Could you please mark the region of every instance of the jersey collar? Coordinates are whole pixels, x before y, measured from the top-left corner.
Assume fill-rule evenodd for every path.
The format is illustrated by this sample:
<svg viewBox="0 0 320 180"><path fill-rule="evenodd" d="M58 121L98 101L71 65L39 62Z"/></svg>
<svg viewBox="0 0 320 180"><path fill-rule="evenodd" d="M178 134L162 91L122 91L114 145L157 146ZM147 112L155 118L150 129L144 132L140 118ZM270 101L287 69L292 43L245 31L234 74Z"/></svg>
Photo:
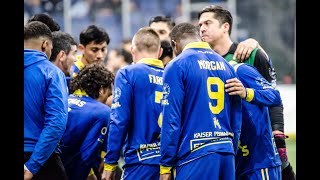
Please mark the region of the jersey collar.
<svg viewBox="0 0 320 180"><path fill-rule="evenodd" d="M210 45L206 42L190 42L192 43L188 43L183 50L183 51L190 48L198 48L207 49L211 49Z"/></svg>
<svg viewBox="0 0 320 180"><path fill-rule="evenodd" d="M143 63L149 65L155 66L160 68L164 68L163 62L160 60L152 58L144 58L140 59L137 63Z"/></svg>
<svg viewBox="0 0 320 180"><path fill-rule="evenodd" d="M73 94L79 96L88 96L88 94L84 91L80 89L76 89L78 90L75 90Z"/></svg>

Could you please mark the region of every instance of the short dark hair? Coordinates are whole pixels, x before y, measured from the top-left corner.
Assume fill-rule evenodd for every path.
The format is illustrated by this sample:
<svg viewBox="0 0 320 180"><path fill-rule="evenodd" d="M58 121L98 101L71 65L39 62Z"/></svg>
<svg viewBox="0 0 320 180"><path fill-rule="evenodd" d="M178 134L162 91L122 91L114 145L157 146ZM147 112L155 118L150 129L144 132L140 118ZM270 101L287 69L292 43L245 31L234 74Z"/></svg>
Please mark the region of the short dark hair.
<svg viewBox="0 0 320 180"><path fill-rule="evenodd" d="M230 27L228 32L230 36L231 35L233 20L233 18L230 12L222 7L217 5L210 5L205 7L200 11L198 15L198 19L200 19L200 17L203 13L208 12L212 12L214 17L214 18L218 20L221 26L224 23L229 23Z"/></svg>
<svg viewBox="0 0 320 180"><path fill-rule="evenodd" d="M115 48L114 51L116 52L117 56L119 56L117 55L123 56L124 60L127 64L131 64L133 61L133 59L131 53L130 53L124 49L122 48Z"/></svg>
<svg viewBox="0 0 320 180"><path fill-rule="evenodd" d="M48 38L51 42L52 40L52 33L48 26L45 24L39 21L32 21L34 22L27 23L24 27L24 40L35 39L42 37Z"/></svg>
<svg viewBox="0 0 320 180"><path fill-rule="evenodd" d="M62 50L67 54L69 54L72 45L77 45L77 44L73 37L69 34L65 32L57 31L56 31L52 33L53 39L53 46L52 53L50 59L50 61L54 62L59 52Z"/></svg>
<svg viewBox="0 0 320 180"><path fill-rule="evenodd" d="M104 42L106 42L108 46L110 40L109 36L105 29L101 27L97 27L96 25L89 25L87 28L82 31L81 30L80 37L80 43L85 46L92 42L93 42L96 44L100 44Z"/></svg>
<svg viewBox="0 0 320 180"><path fill-rule="evenodd" d="M79 89L84 91L92 98L97 99L99 96L99 91L101 87L111 89L114 82L114 74L110 71L103 64L99 64L94 63L86 65L83 69L81 69L77 76L71 79L70 84L70 91L72 94L75 90Z"/></svg>
<svg viewBox="0 0 320 180"><path fill-rule="evenodd" d="M61 30L60 29L60 25L53 19L54 18L49 15L50 14L44 13L37 13L39 14L35 14L26 22L28 23L34 21L38 21L42 22L48 26L52 32L57 31Z"/></svg>
<svg viewBox="0 0 320 180"><path fill-rule="evenodd" d="M152 17L149 21L149 27L152 23L157 22L163 22L167 23L167 26L168 24L170 30L175 26L175 22L169 17L163 16L154 16L156 17Z"/></svg>
<svg viewBox="0 0 320 180"><path fill-rule="evenodd" d="M198 28L194 25L190 23L188 23L184 22L186 23L181 23L175 26L172 30L170 34L170 36L171 40L178 41L181 39L186 39L184 38L198 36L200 37Z"/></svg>
<svg viewBox="0 0 320 180"><path fill-rule="evenodd" d="M158 59L162 60L166 57L169 56L167 57L173 58L173 50L171 44L168 40L161 40L161 47L163 50L161 57Z"/></svg>

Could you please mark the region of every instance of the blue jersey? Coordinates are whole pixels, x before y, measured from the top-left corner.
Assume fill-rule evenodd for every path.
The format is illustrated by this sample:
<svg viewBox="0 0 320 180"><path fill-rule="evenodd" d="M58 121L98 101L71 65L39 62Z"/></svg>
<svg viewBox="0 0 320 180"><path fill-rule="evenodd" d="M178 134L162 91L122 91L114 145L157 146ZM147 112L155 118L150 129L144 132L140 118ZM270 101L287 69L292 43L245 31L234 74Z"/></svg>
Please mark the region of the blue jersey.
<svg viewBox="0 0 320 180"><path fill-rule="evenodd" d="M225 86L226 80L237 77L233 67L223 58L212 50L208 43L202 42L189 43L184 49L183 52L170 62L167 65L164 72L163 98L162 102L163 106L163 120L161 132L161 158L160 165L166 167L178 166L193 160L212 153L219 152L235 154L240 133L241 123L241 98L238 96L230 96L225 90Z"/></svg>
<svg viewBox="0 0 320 180"><path fill-rule="evenodd" d="M160 60L148 58L143 58L135 64L124 67L118 70L115 79L113 94L113 99L111 111L111 117L108 140L108 147L104 161L107 164L117 164L119 157L121 148L123 148L124 161L125 165L134 164L141 164L158 165L160 156L160 129L159 118L161 111L162 85L163 85L162 77L163 73L163 64Z"/></svg>
<svg viewBox="0 0 320 180"><path fill-rule="evenodd" d="M69 95L68 104L69 109L67 127L65 133L62 138L62 142L61 149L62 153L61 157L68 176L70 180L75 179L86 179L92 166L100 163L101 159L100 154L104 147L104 143L107 139L107 129L110 119L110 107L90 97L84 92L77 89L74 93Z"/></svg>
<svg viewBox="0 0 320 180"><path fill-rule="evenodd" d="M68 92L64 73L55 65L49 61L46 55L42 52L30 49L25 49L24 52L24 152L32 152L30 159L25 163L28 169L34 174L38 172L41 167L46 162L53 152L60 152L58 144L65 130L67 121L67 104Z"/></svg>
<svg viewBox="0 0 320 180"><path fill-rule="evenodd" d="M272 133L268 108L268 106L276 106L282 103L279 91L274 88L256 69L256 68L250 65L241 63L242 64L234 64L234 68L235 68L240 80L247 89L248 92L246 100L243 100L243 113L242 118L243 118L238 152L236 158L236 171L237 177L243 174L251 172L258 169L275 167L281 165L281 163Z"/></svg>

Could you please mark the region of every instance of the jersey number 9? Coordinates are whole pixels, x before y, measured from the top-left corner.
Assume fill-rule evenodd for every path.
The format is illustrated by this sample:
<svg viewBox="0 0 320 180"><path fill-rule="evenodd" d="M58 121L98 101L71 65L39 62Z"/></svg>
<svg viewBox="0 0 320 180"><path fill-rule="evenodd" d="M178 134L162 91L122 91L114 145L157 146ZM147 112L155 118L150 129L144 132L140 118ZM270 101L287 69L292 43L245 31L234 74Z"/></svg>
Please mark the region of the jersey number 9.
<svg viewBox="0 0 320 180"><path fill-rule="evenodd" d="M224 108L224 83L220 78L216 77L208 77L207 82L207 89L209 98L217 101L215 106L214 107L210 101L209 103L209 107L212 113L215 114L219 114ZM211 86L213 85L217 86L217 91L212 91Z"/></svg>

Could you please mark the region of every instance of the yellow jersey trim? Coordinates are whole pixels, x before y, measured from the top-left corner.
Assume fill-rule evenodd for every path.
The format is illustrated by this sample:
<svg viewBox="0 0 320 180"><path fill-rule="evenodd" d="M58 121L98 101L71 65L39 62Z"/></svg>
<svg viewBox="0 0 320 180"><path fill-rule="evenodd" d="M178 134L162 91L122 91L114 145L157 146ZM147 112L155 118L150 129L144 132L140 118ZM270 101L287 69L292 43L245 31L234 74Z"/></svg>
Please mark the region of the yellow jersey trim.
<svg viewBox="0 0 320 180"><path fill-rule="evenodd" d="M84 54L78 54L80 55L76 55L76 62L81 60L81 59L83 55Z"/></svg>
<svg viewBox="0 0 320 180"><path fill-rule="evenodd" d="M80 70L84 68L85 66L85 64L80 60L82 59L78 60L74 63Z"/></svg>
<svg viewBox="0 0 320 180"><path fill-rule="evenodd" d="M238 68L238 67L243 64L245 63L238 63L238 62L234 60L230 60L229 63L229 64L234 65L236 66L233 66L233 67L235 71L236 73Z"/></svg>
<svg viewBox="0 0 320 180"><path fill-rule="evenodd" d="M75 90L73 94L75 95L82 96L88 96L88 94L84 91L80 89L76 89L78 90Z"/></svg>
<svg viewBox="0 0 320 180"><path fill-rule="evenodd" d="M247 102L251 102L253 100L254 96L254 90L251 88L246 88L247 94L246 100Z"/></svg>
<svg viewBox="0 0 320 180"><path fill-rule="evenodd" d="M183 51L190 48L200 48L207 49L211 49L210 45L206 42L190 42L192 43L188 43L183 50Z"/></svg>
<svg viewBox="0 0 320 180"><path fill-rule="evenodd" d="M91 168L89 173L88 176L91 176L95 174L93 168Z"/></svg>
<svg viewBox="0 0 320 180"><path fill-rule="evenodd" d="M106 154L106 152L105 151L101 151L101 158L104 158Z"/></svg>
<svg viewBox="0 0 320 180"><path fill-rule="evenodd" d="M160 60L152 58L144 58L140 59L137 63L142 63L154 66L161 68L164 68L163 62Z"/></svg>
<svg viewBox="0 0 320 180"><path fill-rule="evenodd" d="M79 70L83 69L85 66L85 65L81 60L81 56L80 59L75 62L74 64L77 68L78 67ZM77 75L77 73L73 73L72 76L72 77L76 77Z"/></svg>
<svg viewBox="0 0 320 180"><path fill-rule="evenodd" d="M234 65L232 64L237 64L239 63L234 60L230 60L229 63L229 64Z"/></svg>
<svg viewBox="0 0 320 180"><path fill-rule="evenodd" d="M115 171L117 166L117 164L115 164L113 165L104 163L104 170Z"/></svg>
<svg viewBox="0 0 320 180"><path fill-rule="evenodd" d="M168 167L160 166L160 174L171 174L171 171L172 167Z"/></svg>

